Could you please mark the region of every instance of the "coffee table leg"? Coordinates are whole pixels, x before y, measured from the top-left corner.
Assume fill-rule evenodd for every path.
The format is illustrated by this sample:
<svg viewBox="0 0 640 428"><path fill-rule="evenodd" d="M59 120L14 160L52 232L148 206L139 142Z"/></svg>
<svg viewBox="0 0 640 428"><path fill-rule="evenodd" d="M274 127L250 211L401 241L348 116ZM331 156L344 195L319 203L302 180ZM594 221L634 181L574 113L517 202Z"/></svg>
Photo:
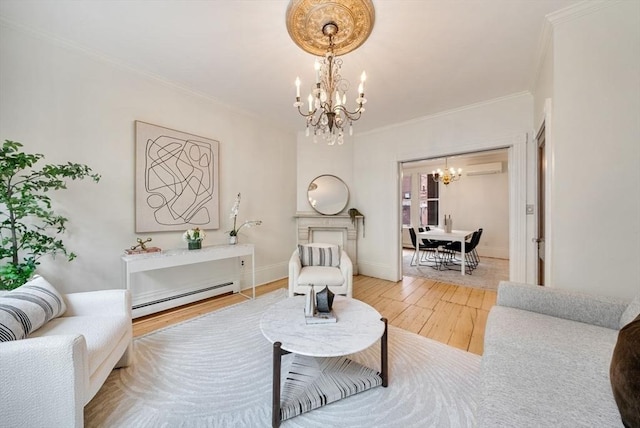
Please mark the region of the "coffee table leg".
<svg viewBox="0 0 640 428"><path fill-rule="evenodd" d="M280 391L281 369L281 358L282 354L281 349L281 342L275 342L273 345L273 381L272 400L273 398L272 407L272 427L276 428L280 426Z"/></svg>
<svg viewBox="0 0 640 428"><path fill-rule="evenodd" d="M380 320L384 322L384 332L381 339L381 370L382 386L387 388L388 384L388 346L387 342L388 338L387 330L388 324L388 320L384 317Z"/></svg>

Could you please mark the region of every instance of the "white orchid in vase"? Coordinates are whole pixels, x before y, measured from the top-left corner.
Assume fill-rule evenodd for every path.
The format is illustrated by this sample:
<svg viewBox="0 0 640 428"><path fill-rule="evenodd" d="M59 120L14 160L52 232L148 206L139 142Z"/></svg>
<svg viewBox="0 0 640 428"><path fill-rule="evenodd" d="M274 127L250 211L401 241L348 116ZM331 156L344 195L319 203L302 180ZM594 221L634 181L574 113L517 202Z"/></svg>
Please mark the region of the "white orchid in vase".
<svg viewBox="0 0 640 428"><path fill-rule="evenodd" d="M231 211L230 216L233 220L233 229L229 233L230 239L230 243L233 244L237 243L237 237L240 230L244 227L250 227L254 226L261 225L262 221L260 220L250 220L246 221L237 228L237 219L241 197L241 193L238 193L235 201L232 207Z"/></svg>

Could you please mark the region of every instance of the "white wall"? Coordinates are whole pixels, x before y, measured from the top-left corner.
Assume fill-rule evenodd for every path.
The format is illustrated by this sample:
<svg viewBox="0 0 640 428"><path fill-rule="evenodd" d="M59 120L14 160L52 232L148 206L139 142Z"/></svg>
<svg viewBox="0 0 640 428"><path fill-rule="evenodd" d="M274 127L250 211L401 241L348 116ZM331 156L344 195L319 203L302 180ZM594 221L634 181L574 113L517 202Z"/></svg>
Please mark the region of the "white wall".
<svg viewBox="0 0 640 428"><path fill-rule="evenodd" d="M554 178L551 203L553 236L551 241L553 258L551 277L553 284L559 287L615 296L630 297L640 292L640 162L640 3L635 1L609 3L604 7L571 19L554 23L553 48L553 138Z"/></svg>
<svg viewBox="0 0 640 428"><path fill-rule="evenodd" d="M355 204L366 217L367 233L359 245L359 262L361 273L391 280L400 280L399 262L400 239L399 202L399 166L398 162L507 146L522 142L527 131L532 128L532 97L525 93L499 99L356 136L354 146L354 194ZM521 211L524 216L524 206Z"/></svg>
<svg viewBox="0 0 640 428"><path fill-rule="evenodd" d="M343 212L353 207L354 196L353 177L353 138L345 136L345 144L329 146L320 137L315 144L312 136L306 137L304 132L299 132L297 138L297 212L314 212L307 199L307 189L312 180L320 175L328 174L337 176L345 182L350 192L350 198L346 208ZM300 125L303 129L305 122L301 116ZM291 114L295 114L293 108Z"/></svg>
<svg viewBox="0 0 640 428"><path fill-rule="evenodd" d="M287 262L295 242L295 225L292 216L296 208L296 136L242 112L233 110L212 100L118 65L100 57L0 22L0 138L23 142L28 152L44 153L46 163L63 163L67 161L85 163L103 176L100 183L72 182L68 190L53 193L56 209L69 218L66 246L79 255L71 264L61 259L44 261L39 271L65 292L123 287L120 258L124 249L135 243L134 223L134 120L140 120L207 137L220 141L220 230L210 231L204 245L227 243L226 231L231 229L229 212L237 192L243 193L239 219L262 219L263 226L241 232L240 241L256 243L257 283L267 282L287 275ZM142 234L153 238L152 244L164 249L184 247L180 232ZM229 268L213 266L214 271Z"/></svg>

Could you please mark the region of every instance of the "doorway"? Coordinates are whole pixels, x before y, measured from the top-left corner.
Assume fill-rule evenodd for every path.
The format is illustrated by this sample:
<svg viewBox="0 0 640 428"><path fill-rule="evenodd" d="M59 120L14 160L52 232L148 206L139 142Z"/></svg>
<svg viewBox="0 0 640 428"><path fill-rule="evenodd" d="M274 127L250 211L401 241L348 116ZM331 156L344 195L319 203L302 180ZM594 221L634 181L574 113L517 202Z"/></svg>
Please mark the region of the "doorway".
<svg viewBox="0 0 640 428"><path fill-rule="evenodd" d="M509 148L500 148L442 157L401 162L401 208L402 228L401 232L402 274L446 281L457 284L474 286L484 288L485 283L490 284L490 288L495 288L500 280L509 280L510 235ZM483 261L472 274L463 276L456 270L439 270L428 267L411 265L414 247L409 234L409 228L437 227L442 226L444 215L451 216L454 229L471 230L483 229L483 234L477 249ZM446 185L440 182L433 186L433 171L439 168L444 170L445 166L463 169L460 177Z"/></svg>

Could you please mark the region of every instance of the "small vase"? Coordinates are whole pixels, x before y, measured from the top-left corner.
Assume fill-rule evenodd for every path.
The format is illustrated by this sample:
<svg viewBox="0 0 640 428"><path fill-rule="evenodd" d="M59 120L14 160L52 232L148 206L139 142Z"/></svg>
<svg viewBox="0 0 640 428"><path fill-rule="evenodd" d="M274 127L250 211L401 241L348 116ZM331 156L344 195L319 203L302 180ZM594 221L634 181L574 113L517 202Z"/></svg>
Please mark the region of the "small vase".
<svg viewBox="0 0 640 428"><path fill-rule="evenodd" d="M189 241L188 244L188 249L190 250L194 250L201 249L202 243L201 245L201 241Z"/></svg>
<svg viewBox="0 0 640 428"><path fill-rule="evenodd" d="M230 245L234 245L237 244L237 236L230 236L229 239L229 243Z"/></svg>

